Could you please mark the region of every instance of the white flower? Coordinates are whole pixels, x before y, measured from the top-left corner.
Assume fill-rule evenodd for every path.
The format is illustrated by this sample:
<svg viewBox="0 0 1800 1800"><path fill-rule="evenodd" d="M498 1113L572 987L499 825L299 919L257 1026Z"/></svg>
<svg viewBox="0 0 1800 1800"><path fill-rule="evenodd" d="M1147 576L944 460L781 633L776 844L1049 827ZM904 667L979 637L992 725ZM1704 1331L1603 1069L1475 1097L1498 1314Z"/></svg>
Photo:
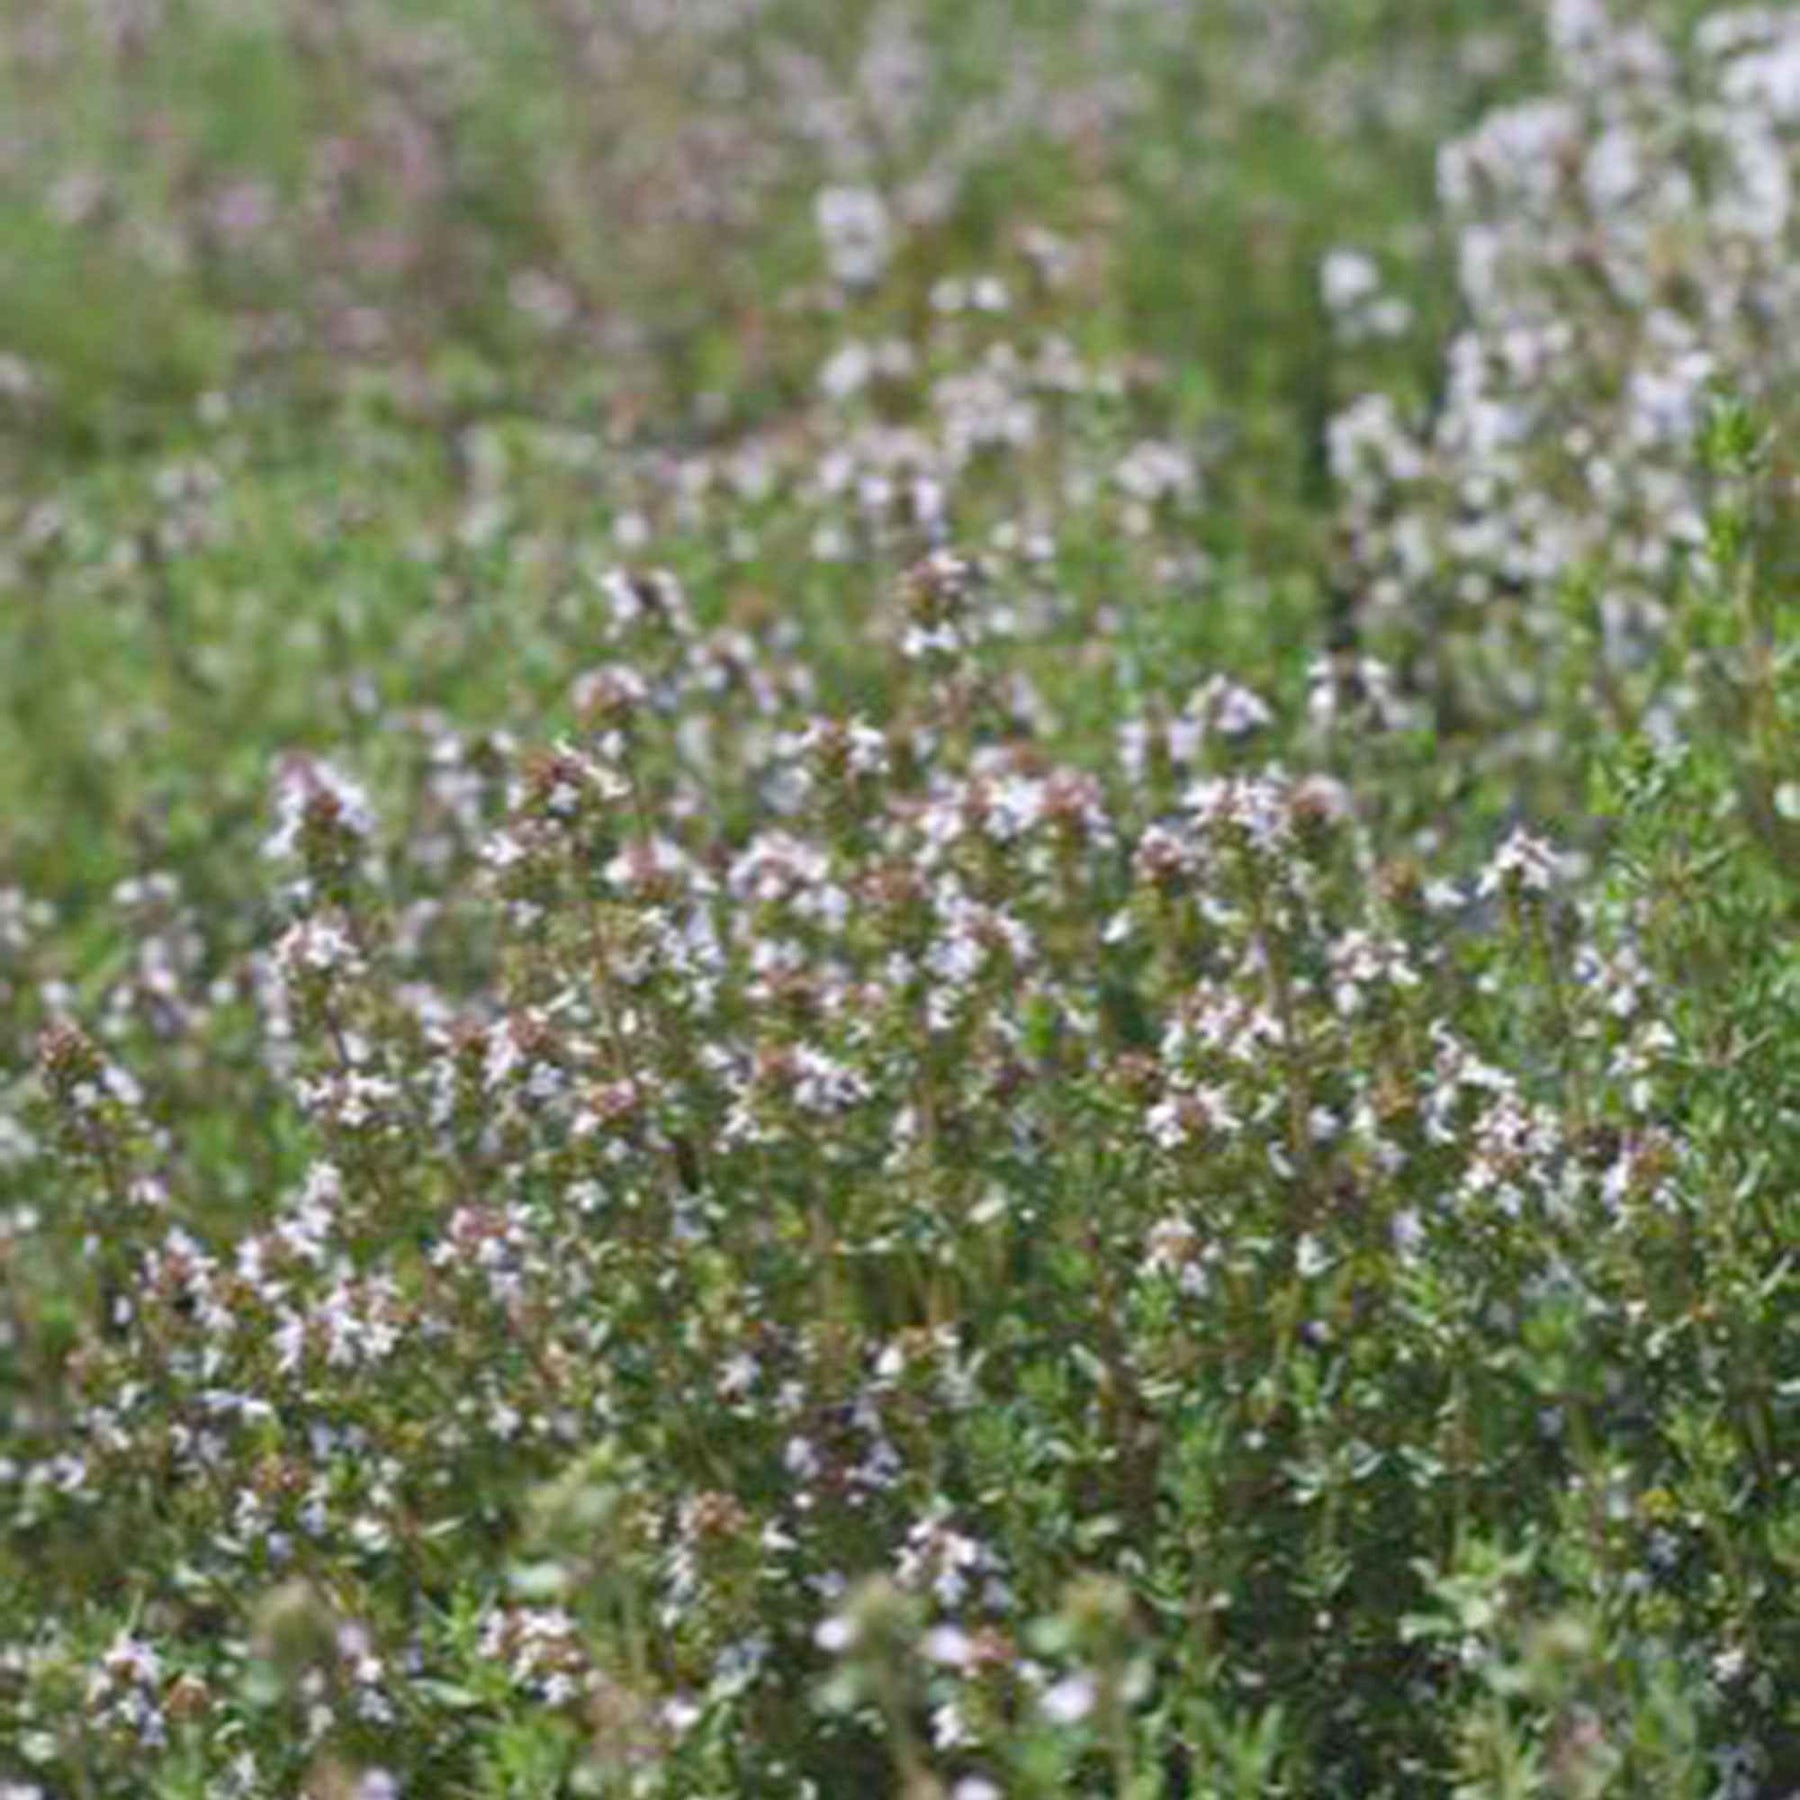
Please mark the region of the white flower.
<svg viewBox="0 0 1800 1800"><path fill-rule="evenodd" d="M933 1747L941 1751L958 1748L972 1741L969 1729L955 1701L946 1701L934 1708L931 1714L930 1727Z"/></svg>
<svg viewBox="0 0 1800 1800"><path fill-rule="evenodd" d="M690 1698L678 1695L665 1702L662 1709L662 1716L665 1723L677 1737L684 1735L703 1717L703 1708Z"/></svg>
<svg viewBox="0 0 1800 1800"><path fill-rule="evenodd" d="M1536 894L1548 893L1557 882L1561 869L1560 859L1549 844L1518 827L1509 835L1489 863L1480 880L1478 891L1485 897L1517 887L1520 891Z"/></svg>
<svg viewBox="0 0 1800 1800"><path fill-rule="evenodd" d="M839 348L822 367L818 378L821 391L831 400L840 401L852 398L866 386L874 371L874 359L866 344L853 340Z"/></svg>
<svg viewBox="0 0 1800 1800"><path fill-rule="evenodd" d="M1092 1675L1084 1671L1078 1671L1056 1682L1042 1694L1040 1703L1045 1714L1052 1722L1061 1725L1072 1725L1086 1718L1093 1710L1097 1697L1097 1687Z"/></svg>
<svg viewBox="0 0 1800 1800"><path fill-rule="evenodd" d="M1373 298L1379 290L1380 280L1375 264L1365 253L1351 249L1341 248L1329 252L1322 260L1320 271L1321 294L1327 309L1335 314L1347 313Z"/></svg>
<svg viewBox="0 0 1800 1800"><path fill-rule="evenodd" d="M274 860L292 856L298 848L299 836L309 805L321 797L333 803L335 826L359 840L372 838L377 820L365 791L347 775L322 759L296 758L281 769L276 784L277 828L264 843L264 854Z"/></svg>
<svg viewBox="0 0 1800 1800"><path fill-rule="evenodd" d="M822 190L815 199L815 216L832 276L847 286L866 286L878 280L891 255L891 229L887 206L879 194L868 188L833 187Z"/></svg>

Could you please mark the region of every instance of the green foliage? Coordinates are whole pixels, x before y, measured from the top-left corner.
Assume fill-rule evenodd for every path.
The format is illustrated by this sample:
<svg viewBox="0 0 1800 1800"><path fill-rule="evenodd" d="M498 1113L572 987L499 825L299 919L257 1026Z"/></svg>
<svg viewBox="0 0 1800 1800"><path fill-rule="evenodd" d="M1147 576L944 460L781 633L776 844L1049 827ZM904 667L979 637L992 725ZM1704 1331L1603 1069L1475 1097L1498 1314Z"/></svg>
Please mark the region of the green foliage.
<svg viewBox="0 0 1800 1800"><path fill-rule="evenodd" d="M0 29L0 1796L604 1797L1225 1800L1276 1795L1747 1799L1800 1781L1797 1229L1800 1164L1800 614L1794 609L1798 31L1779 10L1202 0L683 0L139 0L42 8Z"/></svg>

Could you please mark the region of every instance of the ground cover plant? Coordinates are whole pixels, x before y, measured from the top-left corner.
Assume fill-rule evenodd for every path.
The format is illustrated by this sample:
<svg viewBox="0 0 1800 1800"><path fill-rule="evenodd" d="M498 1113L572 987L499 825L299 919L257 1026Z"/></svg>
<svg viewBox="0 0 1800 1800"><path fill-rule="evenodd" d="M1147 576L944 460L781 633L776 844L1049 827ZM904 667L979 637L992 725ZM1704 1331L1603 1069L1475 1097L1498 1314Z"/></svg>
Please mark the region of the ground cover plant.
<svg viewBox="0 0 1800 1800"><path fill-rule="evenodd" d="M1799 1305L1800 820L1793 431L1800 318L1800 16L1778 7L1305 0L532 0L113 0L20 10L0 36L0 1796L896 1797L903 1800L1300 1796L1781 1796L1800 1789Z"/></svg>

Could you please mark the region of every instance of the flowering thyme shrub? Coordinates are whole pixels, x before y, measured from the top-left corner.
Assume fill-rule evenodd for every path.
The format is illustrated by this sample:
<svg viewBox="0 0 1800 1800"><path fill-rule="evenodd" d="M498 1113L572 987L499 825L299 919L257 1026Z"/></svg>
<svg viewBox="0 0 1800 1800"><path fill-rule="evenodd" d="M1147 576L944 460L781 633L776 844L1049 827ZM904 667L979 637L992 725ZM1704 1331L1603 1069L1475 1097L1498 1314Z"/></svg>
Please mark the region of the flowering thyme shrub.
<svg viewBox="0 0 1800 1800"><path fill-rule="evenodd" d="M1562 714L1574 700L1612 730L1678 733L1685 697L1656 653L1679 611L1683 570L1706 545L1710 484L1700 448L1717 386L1762 399L1793 394L1800 216L1793 191L1800 160L1800 19L1779 8L1721 12L1698 26L1687 57L1647 25L1620 26L1596 0L1564 0L1551 8L1553 91L1495 113L1440 155L1439 185L1452 233L1463 322L1448 347L1437 401L1424 423L1411 424L1387 394L1364 395L1333 421L1330 456L1346 492L1345 538L1355 559L1364 627L1432 698L1446 729L1481 733L1487 755L1542 760L1563 756ZM1365 301L1339 308L1351 325L1368 309Z"/></svg>
<svg viewBox="0 0 1800 1800"><path fill-rule="evenodd" d="M336 123L294 193L233 185L232 107L204 84L162 124L192 167L137 210L68 171L55 203L110 256L158 253L232 339L219 392L147 457L67 462L75 362L27 348L4 387L36 430L0 547L0 1796L821 1796L1776 1796L1800 1780L1794 1207L1800 850L1789 391L1795 31L1777 11L1718 13L1689 35L1554 5L1546 97L1466 116L1537 52L1523 23L1469 4L1419 36L1298 1L1220 26L1177 4L1044 9L1014 62L929 7L558 5L487 63L481 18L275 8ZM750 278L757 311L722 334L655 309L673 276L636 247L602 270L577 197L590 180L606 217L719 237L687 301ZM1132 254L1189 207L1232 226L1245 290L1286 295L1245 350L1224 274L1197 275L1198 325L1148 305L1187 276ZM128 5L39 29L12 63L77 85L169 56L162 15ZM1465 315L1444 346L1412 201L1387 215L1346 169L1422 166L1454 123L1440 166ZM1239 81L1186 126L1186 31L1231 45ZM513 198L493 159L522 133L545 179ZM59 168L68 146L37 105L20 166ZM1296 141L1346 165L1307 188L1280 154ZM1433 421L1407 422L1421 372L1444 396Z"/></svg>

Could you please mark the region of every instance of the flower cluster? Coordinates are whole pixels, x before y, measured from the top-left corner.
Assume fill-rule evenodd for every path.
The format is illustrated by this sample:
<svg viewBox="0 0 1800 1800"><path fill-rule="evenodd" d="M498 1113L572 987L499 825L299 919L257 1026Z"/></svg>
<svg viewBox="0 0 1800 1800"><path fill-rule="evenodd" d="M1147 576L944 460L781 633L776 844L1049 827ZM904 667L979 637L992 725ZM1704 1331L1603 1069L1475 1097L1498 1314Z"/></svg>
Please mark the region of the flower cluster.
<svg viewBox="0 0 1800 1800"><path fill-rule="evenodd" d="M1800 33L1778 9L1715 12L1683 40L1577 0L1548 5L1547 92L1523 25L1369 42L1325 0L1025 9L1003 56L982 8L702 0L545 0L499 31L480 8L273 4L226 39L193 8L113 4L24 32L22 126L0 172L48 173L45 232L91 267L204 290L220 388L176 430L147 398L80 399L85 336L0 361L0 401L32 428L33 492L0 518L0 1796L841 1795L957 1800L1287 1793L1756 1794L1796 1766L1794 1216L1800 638L1773 588L1792 536L1791 424ZM1480 119L1435 157L1455 292L1430 288L1424 191L1362 247L1337 180L1372 137L1421 182L1447 115ZM50 96L99 68L170 103L120 119L148 171L85 167ZM267 180L239 166L238 76L254 93L306 93ZM169 61L179 14L214 58Z"/></svg>
<svg viewBox="0 0 1800 1800"><path fill-rule="evenodd" d="M1659 708L1669 731L1691 700L1656 651L1672 633L1684 571L1708 556L1712 474L1702 450L1714 394L1773 395L1793 380L1800 178L1800 21L1776 8L1721 13L1702 24L1686 56L1645 24L1614 22L1601 0L1567 0L1551 8L1554 79L1550 93L1497 111L1439 155L1439 192L1454 240L1462 325L1447 344L1429 415L1414 422L1382 391L1358 398L1332 421L1330 443L1368 638L1409 663L1450 729L1479 725L1520 756L1558 754L1543 717L1570 682L1620 728ZM1326 265L1327 295L1351 318L1378 304L1375 271L1345 251Z"/></svg>

